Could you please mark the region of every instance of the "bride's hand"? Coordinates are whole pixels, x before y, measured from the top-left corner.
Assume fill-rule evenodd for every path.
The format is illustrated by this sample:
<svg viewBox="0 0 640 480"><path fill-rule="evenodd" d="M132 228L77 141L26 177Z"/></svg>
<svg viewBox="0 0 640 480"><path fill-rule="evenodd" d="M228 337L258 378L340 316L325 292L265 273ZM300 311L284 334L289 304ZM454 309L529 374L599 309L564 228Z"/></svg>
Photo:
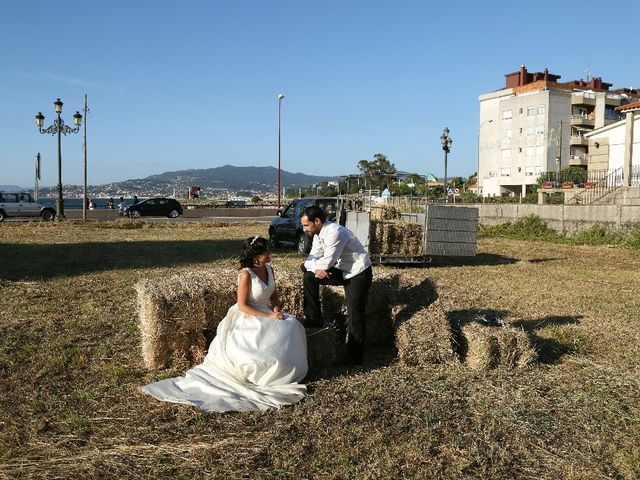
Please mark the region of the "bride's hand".
<svg viewBox="0 0 640 480"><path fill-rule="evenodd" d="M273 318L280 320L284 319L284 314L278 309L276 310L275 308L270 317Z"/></svg>

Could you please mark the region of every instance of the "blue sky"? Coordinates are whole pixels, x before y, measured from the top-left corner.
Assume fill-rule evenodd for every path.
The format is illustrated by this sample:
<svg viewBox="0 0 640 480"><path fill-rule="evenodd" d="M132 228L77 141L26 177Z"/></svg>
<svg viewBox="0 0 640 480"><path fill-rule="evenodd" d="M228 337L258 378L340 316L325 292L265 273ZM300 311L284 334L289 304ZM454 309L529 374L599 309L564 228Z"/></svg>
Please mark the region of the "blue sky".
<svg viewBox="0 0 640 480"><path fill-rule="evenodd" d="M85 93L89 100L88 137L89 183L96 185L175 170L233 165L277 166L277 93L285 93L282 108L282 169L325 176L357 172L357 161L385 153L399 170L442 176L444 169L439 137L446 125L454 142L449 158L448 175L469 175L475 171L479 95L503 87L505 73L516 71L523 62L531 72L548 69L566 81L586 77L586 69L619 87L640 86L640 66L633 55L638 39L618 12L634 11L631 2L618 3L615 12L594 1L562 2L543 0L531 3L457 1L432 4L422 1L281 1L123 0L56 3L42 1L4 2L2 7L0 81L3 112L1 117L0 184L33 185L33 158L40 151L43 159L41 186L57 182L57 139L37 132L33 115L42 110L47 127L54 119L53 101L60 96L64 103L63 119L70 124L75 110L81 110ZM63 137L63 183L82 184L82 133ZM597 26L600 17L607 25Z"/></svg>

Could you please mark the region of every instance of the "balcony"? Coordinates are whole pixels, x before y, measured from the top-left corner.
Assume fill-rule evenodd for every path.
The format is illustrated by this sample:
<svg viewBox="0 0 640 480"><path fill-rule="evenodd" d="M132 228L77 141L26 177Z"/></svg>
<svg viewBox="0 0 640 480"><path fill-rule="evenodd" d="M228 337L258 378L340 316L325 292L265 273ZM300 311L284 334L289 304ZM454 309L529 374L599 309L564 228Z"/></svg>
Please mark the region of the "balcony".
<svg viewBox="0 0 640 480"><path fill-rule="evenodd" d="M596 103L595 94L591 93L584 92L578 92L576 93L572 93L571 100L572 105L588 105L595 106Z"/></svg>
<svg viewBox="0 0 640 480"><path fill-rule="evenodd" d="M570 119L571 125L591 126L592 128L595 124L595 118L593 114L572 114Z"/></svg>
<svg viewBox="0 0 640 480"><path fill-rule="evenodd" d="M588 141L583 135L579 135L573 134L570 137L570 145L573 146L579 146L583 145L586 146L588 145Z"/></svg>
<svg viewBox="0 0 640 480"><path fill-rule="evenodd" d="M571 155L569 159L569 165L572 166L587 166L588 163L586 154L582 154L578 155Z"/></svg>

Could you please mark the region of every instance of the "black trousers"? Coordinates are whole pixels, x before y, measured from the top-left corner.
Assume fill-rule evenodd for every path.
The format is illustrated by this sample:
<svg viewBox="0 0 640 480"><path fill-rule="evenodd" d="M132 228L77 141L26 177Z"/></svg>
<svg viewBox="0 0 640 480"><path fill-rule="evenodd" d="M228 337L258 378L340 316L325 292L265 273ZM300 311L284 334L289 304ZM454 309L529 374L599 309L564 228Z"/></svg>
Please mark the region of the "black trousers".
<svg viewBox="0 0 640 480"><path fill-rule="evenodd" d="M334 268L330 269L332 276L328 279L318 279L313 272L308 271L303 274L305 326L322 326L324 322L322 314L319 293L320 285L343 285L345 290L345 296L349 325L349 337L362 345L365 339L366 323L365 311L369 292L372 282L372 270L370 265L366 270L349 279L344 279L341 271Z"/></svg>

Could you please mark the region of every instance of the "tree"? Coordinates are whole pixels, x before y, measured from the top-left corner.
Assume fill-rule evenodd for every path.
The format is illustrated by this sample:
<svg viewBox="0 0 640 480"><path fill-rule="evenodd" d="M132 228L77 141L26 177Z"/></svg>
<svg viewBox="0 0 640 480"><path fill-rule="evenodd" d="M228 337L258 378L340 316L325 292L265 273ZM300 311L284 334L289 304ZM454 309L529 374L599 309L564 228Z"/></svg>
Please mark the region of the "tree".
<svg viewBox="0 0 640 480"><path fill-rule="evenodd" d="M396 174L397 170L394 164L390 162L388 158L382 154L378 153L373 156L373 161L363 160L358 162L357 166L364 175L365 179L369 179L371 187L375 188L382 189L389 184L389 176Z"/></svg>

